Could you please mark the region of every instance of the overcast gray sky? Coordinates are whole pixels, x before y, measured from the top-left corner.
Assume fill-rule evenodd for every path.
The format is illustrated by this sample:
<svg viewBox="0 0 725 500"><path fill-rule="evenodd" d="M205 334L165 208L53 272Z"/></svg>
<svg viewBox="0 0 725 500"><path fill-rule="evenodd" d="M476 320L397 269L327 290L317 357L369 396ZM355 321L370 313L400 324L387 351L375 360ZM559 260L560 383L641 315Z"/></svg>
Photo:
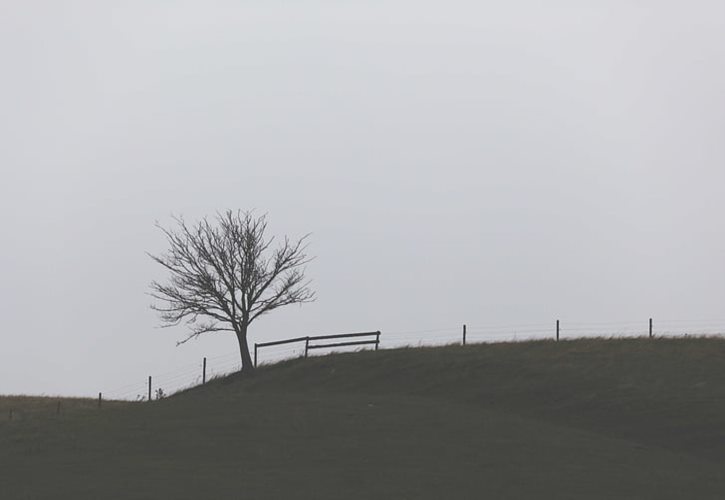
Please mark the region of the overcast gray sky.
<svg viewBox="0 0 725 500"><path fill-rule="evenodd" d="M0 249L0 393L94 394L106 388L144 380L146 375L236 351L236 339L219 334L176 348L185 330L157 330L158 319L149 308L148 283L165 275L145 254L166 248L154 221L168 224L172 213L192 219L229 207L269 212L271 232L296 236L313 232L311 251L317 258L308 270L318 294L317 303L276 312L253 327L252 342L315 333L379 329L385 332L562 319L609 321L635 318L716 319L725 317L725 1L536 1L484 2L399 0L343 1L93 1L4 1L0 7L0 222L3 234Z"/></svg>

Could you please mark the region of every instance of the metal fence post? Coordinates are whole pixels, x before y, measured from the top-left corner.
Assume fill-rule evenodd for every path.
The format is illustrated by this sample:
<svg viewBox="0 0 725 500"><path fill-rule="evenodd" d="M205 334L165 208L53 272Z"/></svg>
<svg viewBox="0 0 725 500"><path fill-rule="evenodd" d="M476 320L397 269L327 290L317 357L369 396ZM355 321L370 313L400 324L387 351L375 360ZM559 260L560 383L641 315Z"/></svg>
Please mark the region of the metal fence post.
<svg viewBox="0 0 725 500"><path fill-rule="evenodd" d="M375 349L376 351L379 349L380 337L381 333L382 332L378 331L376 333L376 340Z"/></svg>
<svg viewBox="0 0 725 500"><path fill-rule="evenodd" d="M148 402L151 402L152 400L152 378L150 375L148 378Z"/></svg>
<svg viewBox="0 0 725 500"><path fill-rule="evenodd" d="M254 366L256 369L257 365L257 361L258 345L256 342L254 345Z"/></svg>
<svg viewBox="0 0 725 500"><path fill-rule="evenodd" d="M649 338L653 338L653 320L651 317L649 320Z"/></svg>
<svg viewBox="0 0 725 500"><path fill-rule="evenodd" d="M462 345L466 345L467 327L464 323L463 328Z"/></svg>
<svg viewBox="0 0 725 500"><path fill-rule="evenodd" d="M101 408L102 402L102 394L103 393L99 392L98 397L98 408Z"/></svg>
<svg viewBox="0 0 725 500"><path fill-rule="evenodd" d="M305 358L309 357L308 356L309 346L309 337L307 337L305 341Z"/></svg>
<svg viewBox="0 0 725 500"><path fill-rule="evenodd" d="M207 363L207 359L205 356L203 359L203 369L202 380L202 384L205 384L206 382L206 373Z"/></svg>

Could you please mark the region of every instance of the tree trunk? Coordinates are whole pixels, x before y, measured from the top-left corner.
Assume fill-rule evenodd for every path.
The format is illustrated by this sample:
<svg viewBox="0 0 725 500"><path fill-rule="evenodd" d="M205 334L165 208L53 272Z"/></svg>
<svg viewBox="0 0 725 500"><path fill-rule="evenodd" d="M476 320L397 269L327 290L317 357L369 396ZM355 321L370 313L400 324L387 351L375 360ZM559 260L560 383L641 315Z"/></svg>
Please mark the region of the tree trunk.
<svg viewBox="0 0 725 500"><path fill-rule="evenodd" d="M250 353L248 344L247 339L247 326L242 326L237 332L237 337L239 344L242 366L241 372L244 374L253 374L255 369Z"/></svg>

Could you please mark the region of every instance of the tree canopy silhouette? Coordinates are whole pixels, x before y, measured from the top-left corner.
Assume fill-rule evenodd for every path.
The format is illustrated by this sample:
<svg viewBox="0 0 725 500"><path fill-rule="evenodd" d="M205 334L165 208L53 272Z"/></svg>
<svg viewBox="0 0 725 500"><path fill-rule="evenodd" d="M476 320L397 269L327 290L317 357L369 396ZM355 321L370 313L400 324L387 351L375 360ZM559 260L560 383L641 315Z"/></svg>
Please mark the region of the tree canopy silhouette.
<svg viewBox="0 0 725 500"><path fill-rule="evenodd" d="M253 372L254 366L249 352L248 335L249 327L255 319L285 305L314 301L314 294L305 275L305 266L311 259L306 253L308 234L295 242L286 237L273 249L274 238L266 238L267 220L265 215L255 216L251 211L228 211L218 214L213 222L206 218L190 226L181 217L174 217L177 228L169 230L156 223L168 240L169 250L161 255L147 254L171 273L167 283L151 282L151 295L161 303L152 305L152 309L158 311L164 326L168 327L186 323L191 332L179 345L208 332L233 332L238 339L243 373Z"/></svg>

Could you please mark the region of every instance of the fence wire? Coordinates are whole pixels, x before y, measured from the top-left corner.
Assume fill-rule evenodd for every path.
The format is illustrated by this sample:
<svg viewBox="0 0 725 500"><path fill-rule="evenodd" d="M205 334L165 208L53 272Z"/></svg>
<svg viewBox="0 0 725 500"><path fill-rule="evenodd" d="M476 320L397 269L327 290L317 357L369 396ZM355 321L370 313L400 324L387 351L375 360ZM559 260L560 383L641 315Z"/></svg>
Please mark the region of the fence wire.
<svg viewBox="0 0 725 500"><path fill-rule="evenodd" d="M514 324L484 323L427 329L411 329L383 332L380 338L379 349L390 349L406 347L429 347L463 343L464 327L466 344L500 342L512 342L532 340L556 339L557 331L560 340L580 338L614 338L655 337L697 337L702 336L725 337L725 320L695 320L667 319L654 321L651 333L649 321L644 320L583 322L562 320L556 321ZM168 371L152 374L151 399L157 399L203 383L203 361L183 365ZM298 342L265 347L258 350L257 366L267 365L305 356L305 340ZM206 358L206 381L228 375L241 369L241 359L237 352ZM103 392L104 399L121 400L149 400L148 376L125 385ZM374 346L359 346L354 349L343 347L308 351L307 356L318 356L336 352L355 350L374 349Z"/></svg>

